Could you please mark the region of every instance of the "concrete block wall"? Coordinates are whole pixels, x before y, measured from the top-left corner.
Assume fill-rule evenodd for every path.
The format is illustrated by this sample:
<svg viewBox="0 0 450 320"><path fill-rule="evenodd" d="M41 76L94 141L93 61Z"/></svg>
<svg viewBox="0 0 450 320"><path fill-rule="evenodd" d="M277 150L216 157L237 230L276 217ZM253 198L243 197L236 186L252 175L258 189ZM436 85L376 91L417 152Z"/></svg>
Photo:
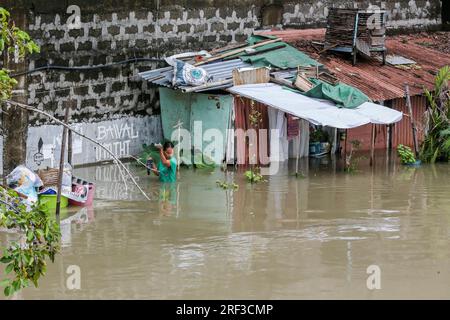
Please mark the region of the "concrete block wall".
<svg viewBox="0 0 450 320"><path fill-rule="evenodd" d="M28 70L54 65L65 67L96 67L88 70L41 70L30 74L27 78L27 102L61 119L64 115L65 106L72 105L71 122L84 125L93 137L99 134L93 127L106 125L111 121L126 121L142 134L149 134L147 141L154 140L161 136L158 118L160 113L158 91L146 83L134 80L138 72L158 67L160 58L188 50L210 49L245 40L254 30L266 27L261 21L267 21L267 17L276 17L274 24L280 27L308 28L325 26L329 6L366 8L371 5L381 5L382 2L337 0L306 0L302 1L282 0L114 0L73 0L69 1L47 0L4 0L2 6L27 12L28 31L41 47L41 53L33 55L29 60ZM421 29L437 26L441 21L439 0L399 0L384 2L389 15L388 25L392 28ZM55 130L49 120L37 114L30 114L30 126L37 129L30 129L28 140L32 150L28 152L27 161L33 164L37 146L36 133L44 140L44 144L52 143ZM68 27L72 13L67 13L68 5L77 5L80 9L80 27L72 29ZM107 67L103 67L136 57L154 59L150 61L130 63ZM131 139L130 151L138 152L142 139ZM76 156L76 164L100 160L95 157L88 158ZM150 130L143 124L142 118L155 127ZM273 14L266 14L266 10L274 10ZM93 152L89 147L81 152Z"/></svg>
<svg viewBox="0 0 450 320"><path fill-rule="evenodd" d="M261 0L171 1L167 0L151 1L136 0L120 1L69 1L80 7L81 27L77 29L69 29L67 22L71 14L66 13L67 5L54 0L24 1L33 3L29 21L29 32L42 48L42 52L31 59L29 69L55 65L68 67L91 66L101 66L137 57L159 58L187 50L209 49L244 40L256 29L264 27L261 23L262 12L267 4L278 5L282 11L281 26L297 27L301 28L325 26L329 6L366 8L372 5L382 6L381 2L338 0L340 1L316 0L299 1ZM158 62L140 62L131 64L125 64L111 68L96 69L82 72L46 71L34 73L28 79L29 102L62 118L65 104L74 103L73 121L100 121L128 115L151 115L160 113L156 91L145 83L131 81L132 77L140 71L158 67ZM440 23L440 0L400 0L383 2L389 13L389 26L393 28L426 28ZM30 120L34 126L48 122L34 114ZM37 3L48 3L45 8Z"/></svg>

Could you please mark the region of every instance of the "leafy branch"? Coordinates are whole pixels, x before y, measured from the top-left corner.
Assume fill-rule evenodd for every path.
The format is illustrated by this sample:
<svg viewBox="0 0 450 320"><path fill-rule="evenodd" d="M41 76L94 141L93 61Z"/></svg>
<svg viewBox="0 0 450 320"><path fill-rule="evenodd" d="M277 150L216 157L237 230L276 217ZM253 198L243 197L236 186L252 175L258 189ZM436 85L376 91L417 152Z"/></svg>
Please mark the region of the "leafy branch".
<svg viewBox="0 0 450 320"><path fill-rule="evenodd" d="M40 52L40 48L30 37L28 33L15 26L15 22L11 20L9 11L0 6L0 57L14 55L15 58L20 61L24 58L26 54L31 54ZM0 102L10 98L14 86L17 85L17 81L9 76L9 70L2 68L0 71Z"/></svg>
<svg viewBox="0 0 450 320"><path fill-rule="evenodd" d="M435 87L433 93L425 89L425 94L427 98L429 105L426 115L427 122L426 129L426 135L421 147L420 157L423 161L431 163L438 161L449 161L450 157L450 90L449 86L450 76L450 66L446 66L440 69L435 79Z"/></svg>
<svg viewBox="0 0 450 320"><path fill-rule="evenodd" d="M19 235L19 241L13 241L3 250L3 254L0 258L0 262L6 264L5 271L6 276L13 273L12 277L1 280L0 285L4 287L4 296L10 296L33 283L32 284L36 287L41 276L45 275L47 268L47 257L53 262L60 248L59 241L61 236L59 226L55 220L35 206L28 208L20 199L17 193L13 190L0 187L0 228L4 228L17 231Z"/></svg>

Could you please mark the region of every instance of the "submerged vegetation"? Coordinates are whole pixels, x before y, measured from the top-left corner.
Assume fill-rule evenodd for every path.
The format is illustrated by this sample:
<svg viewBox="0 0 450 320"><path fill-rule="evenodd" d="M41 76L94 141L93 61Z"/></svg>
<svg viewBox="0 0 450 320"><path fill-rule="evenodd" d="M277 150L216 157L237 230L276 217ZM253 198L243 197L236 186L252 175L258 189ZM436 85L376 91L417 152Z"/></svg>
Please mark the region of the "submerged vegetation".
<svg viewBox="0 0 450 320"><path fill-rule="evenodd" d="M3 251L3 255L0 258L1 263L6 264L5 273L7 275L14 273L12 277L1 280L0 283L4 288L4 296L10 296L33 283L35 287L38 287L38 282L41 276L45 275L47 267L46 259L49 258L54 263L55 256L59 251L60 230L58 224L55 220L35 206L28 208L20 199L18 194L12 190L7 190L0 186L0 228L5 228L13 231L17 233L19 239L15 241L11 241Z"/></svg>
<svg viewBox="0 0 450 320"><path fill-rule="evenodd" d="M397 152L400 158L401 163L406 165L415 163L416 161L416 159L412 150L410 147L400 144L397 148Z"/></svg>
<svg viewBox="0 0 450 320"><path fill-rule="evenodd" d="M433 163L437 161L449 161L450 155L450 90L449 86L450 74L450 66L446 66L439 71L435 79L435 87L433 93L425 89L425 92L429 105L426 116L427 120L424 143L421 145L420 157L424 162Z"/></svg>
<svg viewBox="0 0 450 320"><path fill-rule="evenodd" d="M217 180L216 183L218 187L220 187L225 190L230 190L228 189L237 190L239 188L239 187L240 186L233 182L228 183L227 181L223 181Z"/></svg>
<svg viewBox="0 0 450 320"><path fill-rule="evenodd" d="M259 169L254 169L256 170L249 170L244 173L245 176L248 182L252 183L257 183L265 181L262 175L260 174Z"/></svg>
<svg viewBox="0 0 450 320"><path fill-rule="evenodd" d="M360 161L365 158L363 156L355 157L354 153L360 149L361 145L361 141L357 140L353 140L349 142L351 146L349 155L346 155L346 160L345 171L349 173L353 173L353 172L357 171L358 165Z"/></svg>

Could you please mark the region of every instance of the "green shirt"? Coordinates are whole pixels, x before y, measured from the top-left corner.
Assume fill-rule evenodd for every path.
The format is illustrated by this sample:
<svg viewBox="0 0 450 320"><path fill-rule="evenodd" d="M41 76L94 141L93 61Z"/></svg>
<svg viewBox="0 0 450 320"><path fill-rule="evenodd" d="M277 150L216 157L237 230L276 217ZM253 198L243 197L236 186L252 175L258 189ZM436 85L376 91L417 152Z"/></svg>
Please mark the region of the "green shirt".
<svg viewBox="0 0 450 320"><path fill-rule="evenodd" d="M161 182L176 182L176 173L177 163L175 157L173 157L169 159L170 163L170 167L165 166L161 160L158 164L159 178Z"/></svg>

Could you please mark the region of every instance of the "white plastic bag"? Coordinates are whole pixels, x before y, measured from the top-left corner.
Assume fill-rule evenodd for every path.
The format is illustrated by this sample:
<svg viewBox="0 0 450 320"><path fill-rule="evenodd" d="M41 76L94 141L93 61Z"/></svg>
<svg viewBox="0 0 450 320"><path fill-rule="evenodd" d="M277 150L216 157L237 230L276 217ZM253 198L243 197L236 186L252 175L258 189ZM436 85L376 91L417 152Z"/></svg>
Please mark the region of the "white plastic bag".
<svg viewBox="0 0 450 320"><path fill-rule="evenodd" d="M174 75L172 81L172 86L197 86L202 85L207 83L211 78L205 69L191 65L183 61L177 59L174 55L173 57L166 58L166 62L170 65L174 67Z"/></svg>
<svg viewBox="0 0 450 320"><path fill-rule="evenodd" d="M36 188L41 187L43 183L39 176L25 166L23 165L18 165L6 178L7 184L13 187L18 192L28 197L27 200L30 203L34 203L38 201L38 196Z"/></svg>

